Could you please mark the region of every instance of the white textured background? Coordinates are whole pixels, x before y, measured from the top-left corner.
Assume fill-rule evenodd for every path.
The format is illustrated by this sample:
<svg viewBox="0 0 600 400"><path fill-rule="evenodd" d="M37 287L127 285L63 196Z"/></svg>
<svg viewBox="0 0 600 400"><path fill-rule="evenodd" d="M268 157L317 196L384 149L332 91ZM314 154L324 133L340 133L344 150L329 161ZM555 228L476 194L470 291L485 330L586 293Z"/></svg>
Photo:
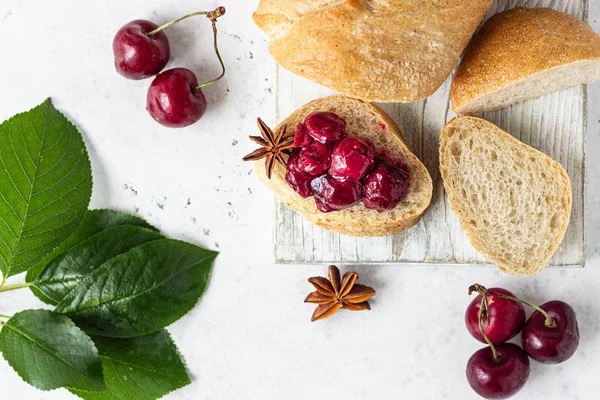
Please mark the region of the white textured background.
<svg viewBox="0 0 600 400"><path fill-rule="evenodd" d="M256 0L225 0L229 15L222 18L220 44L229 72L224 80L206 90L210 108L201 122L185 130L170 130L155 124L145 112L145 96L149 81L127 81L114 72L111 45L114 33L127 21L143 17L162 23L189 12L218 6L217 1L103 0L1 0L0 5L0 121L36 105L48 97L82 129L92 160L94 175L93 207L112 207L143 216L168 235L221 251L207 291L195 310L169 328L187 361L193 384L167 397L173 399L476 399L465 379L465 365L471 354L481 346L467 334L462 317L469 300L465 292L474 281L490 286L503 286L537 303L559 298L572 304L578 313L582 338L579 352L566 364L548 367L533 363L530 381L516 399L596 399L596 383L600 368L600 306L596 289L600 287L599 172L600 82L589 87L588 179L587 220L588 268L577 270L546 270L534 278L512 278L490 268L379 266L358 267L362 282L377 289L371 312L353 313L342 311L326 321L310 323L313 307L302 303L310 288L307 277L326 274L326 266L278 266L271 262L272 196L250 174L250 166L240 159L255 147L245 138L254 132L257 115L274 124L273 65L263 36L250 19ZM184 66L198 72L200 82L219 73L212 50L210 24L203 20L189 20L167 30L174 57L169 67ZM39 392L23 383L7 364L0 359L0 399L70 399L67 391ZM0 294L0 313L10 313L43 305L25 290ZM599 32L600 2L592 0L590 22Z"/></svg>

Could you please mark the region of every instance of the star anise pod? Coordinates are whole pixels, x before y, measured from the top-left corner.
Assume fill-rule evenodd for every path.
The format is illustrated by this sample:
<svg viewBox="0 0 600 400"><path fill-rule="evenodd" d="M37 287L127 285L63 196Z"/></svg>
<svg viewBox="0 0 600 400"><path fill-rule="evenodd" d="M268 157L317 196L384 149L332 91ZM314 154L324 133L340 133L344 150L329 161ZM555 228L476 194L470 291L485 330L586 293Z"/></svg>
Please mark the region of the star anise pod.
<svg viewBox="0 0 600 400"><path fill-rule="evenodd" d="M275 136L270 128L258 117L257 122L262 137L258 136L249 136L250 139L262 147L254 151L243 158L244 161L252 161L266 158L265 164L267 177L270 179L276 161L280 162L283 166L286 166L286 160L283 156L287 154L286 151L293 148L294 136L285 137L287 126L284 125L280 130L277 136Z"/></svg>
<svg viewBox="0 0 600 400"><path fill-rule="evenodd" d="M304 302L319 304L312 316L312 321L328 318L341 308L343 308L354 311L370 310L370 306L367 300L376 294L375 290L370 287L360 284L355 283L359 275L355 272L346 272L340 281L340 270L335 266L331 265L329 268L329 280L323 277L314 277L307 279L317 290L309 294Z"/></svg>

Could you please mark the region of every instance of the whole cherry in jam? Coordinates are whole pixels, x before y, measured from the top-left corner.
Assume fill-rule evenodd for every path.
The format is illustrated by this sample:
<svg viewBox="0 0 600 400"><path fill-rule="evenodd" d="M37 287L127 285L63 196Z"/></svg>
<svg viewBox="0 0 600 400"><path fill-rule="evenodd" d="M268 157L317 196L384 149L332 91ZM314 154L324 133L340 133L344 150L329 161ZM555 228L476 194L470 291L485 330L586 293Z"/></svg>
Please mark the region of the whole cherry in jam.
<svg viewBox="0 0 600 400"><path fill-rule="evenodd" d="M314 112L307 116L304 122L304 124L309 134L316 140L324 144L330 144L336 142L343 137L346 126L346 122L337 115L331 112Z"/></svg>
<svg viewBox="0 0 600 400"><path fill-rule="evenodd" d="M316 141L313 142L303 147L300 151L294 163L290 168L294 168L305 175L315 177L326 173L331 165L331 150L329 146Z"/></svg>
<svg viewBox="0 0 600 400"><path fill-rule="evenodd" d="M334 177L340 179L349 179L358 180L362 179L372 166L374 162L374 149L371 144L359 139L352 137L347 137L338 142L332 153L331 167L329 173Z"/></svg>
<svg viewBox="0 0 600 400"><path fill-rule="evenodd" d="M570 358L578 348L579 342L579 332L577 320L575 312L571 306L561 301L551 301L539 306L546 314L536 310L529 318L525 324L522 335L522 339L523 347L530 357L539 362L549 364L554 364L563 362Z"/></svg>
<svg viewBox="0 0 600 400"><path fill-rule="evenodd" d="M206 99L202 91L198 86L197 78L193 72L184 68L175 68L160 73L153 81L148 91L147 98L147 109L149 113L156 121L165 126L170 127L184 127L192 124L198 121L204 115L207 105Z"/></svg>
<svg viewBox="0 0 600 400"><path fill-rule="evenodd" d="M287 170L285 179L289 186L302 197L305 198L312 196L313 194L311 183L314 177L306 175L299 171L298 166L299 155L301 150L300 148L295 148L287 162Z"/></svg>
<svg viewBox="0 0 600 400"><path fill-rule="evenodd" d="M320 211L325 212L344 209L355 205L360 201L361 185L359 181L349 180L342 181L334 178L330 174L326 174L314 179L311 184L314 193L316 204Z"/></svg>
<svg viewBox="0 0 600 400"><path fill-rule="evenodd" d="M410 179L407 167L394 165L387 162L379 161L363 180L363 203L366 208L381 211L389 210L394 208L407 196L410 185Z"/></svg>
<svg viewBox="0 0 600 400"><path fill-rule="evenodd" d="M497 344L505 342L509 340L519 333L523 328L525 324L526 315L524 307L521 303L494 295L496 293L508 296L515 297L512 293L507 290L500 288L492 288L488 290L493 293L487 294L488 308L489 315L485 313L485 307L483 317L483 331L493 344ZM478 324L478 316L481 308L482 296L481 293L471 302L466 311L465 316L465 322L468 330L471 335L478 340L485 343L484 338L481 333Z"/></svg>
<svg viewBox="0 0 600 400"><path fill-rule="evenodd" d="M285 179L291 188L299 194L302 198L307 198L313 195L313 191L311 185L311 183L314 178L312 177L308 177L297 171L289 169L286 174Z"/></svg>
<svg viewBox="0 0 600 400"><path fill-rule="evenodd" d="M159 26L150 21L144 20L134 20L123 26L116 34L113 41L113 49L116 71L126 78L137 80L147 78L157 74L166 66L170 58L170 49L169 42L165 34L162 30L158 30Z"/></svg>
<svg viewBox="0 0 600 400"><path fill-rule="evenodd" d="M493 349L489 347L483 348L474 353L469 360L467 364L466 371L467 378L470 385L475 392L486 399L505 399L515 394L524 386L528 379L530 371L530 363L526 352L520 347L511 343L504 343L497 346Z"/></svg>
<svg viewBox="0 0 600 400"><path fill-rule="evenodd" d="M301 123L297 125L296 130L294 136L294 148L301 148L310 144L315 140L309 134L304 124Z"/></svg>

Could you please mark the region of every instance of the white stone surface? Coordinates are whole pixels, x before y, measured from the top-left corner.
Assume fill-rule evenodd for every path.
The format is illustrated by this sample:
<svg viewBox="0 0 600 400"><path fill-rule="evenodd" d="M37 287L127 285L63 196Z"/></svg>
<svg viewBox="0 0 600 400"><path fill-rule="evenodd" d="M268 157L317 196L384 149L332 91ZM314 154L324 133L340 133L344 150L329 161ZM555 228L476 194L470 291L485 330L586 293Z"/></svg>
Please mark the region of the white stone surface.
<svg viewBox="0 0 600 400"><path fill-rule="evenodd" d="M149 81L127 81L114 72L111 50L112 36L121 25L136 18L148 18L160 23L198 9L218 6L217 1L103 0L1 0L0 9L1 62L0 67L0 121L36 105L49 96L81 128L90 151L94 172L93 206L114 208L142 215L168 235L221 251L205 295L191 313L169 328L186 360L194 384L167 396L172 399L477 399L466 382L465 365L471 354L481 346L471 338L464 327L463 313L470 300L466 294L467 287L476 281L489 286L503 286L537 303L559 298L572 304L578 313L582 338L579 351L569 362L558 366L533 365L529 383L515 399L591 399L597 397L596 381L600 370L600 309L596 290L600 285L599 172L600 84L590 85L587 180L588 190L587 212L588 264L586 269L569 270L551 269L531 278L514 278L487 267L360 266L361 281L377 289L370 313L340 312L326 321L309 323L313 307L302 302L311 289L307 277L326 274L326 266L311 267L276 265L271 262L272 197L250 174L250 167L240 159L254 147L245 137L255 132L255 116L274 123L273 68L264 37L250 19L256 0L224 1L229 13L221 22L221 48L229 71L225 80L205 90L211 107L201 122L182 131L163 128L152 121L145 111L145 96ZM189 20L168 30L174 56L170 66L186 66L198 72L200 81L219 73L212 51L209 23ZM40 392L23 383L7 364L0 360L0 399L70 399L67 391ZM0 312L13 313L22 309L44 307L29 292L0 293ZM600 2L591 1L590 21L599 32Z"/></svg>

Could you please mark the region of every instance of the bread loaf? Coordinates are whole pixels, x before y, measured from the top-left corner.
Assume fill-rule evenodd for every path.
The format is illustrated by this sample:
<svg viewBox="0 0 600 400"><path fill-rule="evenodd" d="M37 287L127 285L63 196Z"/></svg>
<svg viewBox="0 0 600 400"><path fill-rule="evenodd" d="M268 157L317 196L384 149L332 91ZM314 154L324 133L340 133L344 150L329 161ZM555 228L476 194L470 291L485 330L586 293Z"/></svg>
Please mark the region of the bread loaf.
<svg viewBox="0 0 600 400"><path fill-rule="evenodd" d="M539 97L545 94L566 89L571 86L588 83L600 79L600 36L594 32L590 26L573 16L549 8L516 8L496 15L486 22L467 48L452 83L451 94L453 108L456 113L469 115L506 107L512 104Z"/></svg>
<svg viewBox="0 0 600 400"><path fill-rule="evenodd" d="M491 5L493 0L394 0L382 1L360 0L261 0L253 18L257 25L268 35L270 52L278 63L292 72L344 94L370 101L391 102L410 102L426 98L434 93L450 74L462 52Z"/></svg>

